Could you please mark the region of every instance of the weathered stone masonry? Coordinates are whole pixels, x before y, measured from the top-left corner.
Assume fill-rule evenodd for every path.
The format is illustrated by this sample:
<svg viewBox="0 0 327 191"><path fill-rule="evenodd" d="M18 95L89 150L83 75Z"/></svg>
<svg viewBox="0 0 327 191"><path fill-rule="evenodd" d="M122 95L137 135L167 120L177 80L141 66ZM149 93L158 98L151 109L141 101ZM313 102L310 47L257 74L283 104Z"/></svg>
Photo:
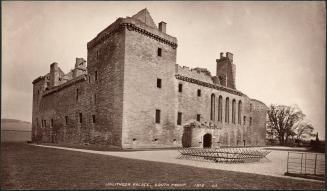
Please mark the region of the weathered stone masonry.
<svg viewBox="0 0 327 191"><path fill-rule="evenodd" d="M190 146L203 147L209 147L243 145L263 145L265 138L265 124L267 107L261 102L250 98L236 89L235 81L236 67L233 62L233 54L228 52L224 56L222 52L217 62L216 75L212 76L209 71L203 68L190 69L176 64L177 39L166 33L166 23L161 22L157 28L148 11L144 9L132 17L120 18L101 32L87 44L87 66L85 60L77 57L74 69L65 75L56 62L50 65L50 73L39 77L33 81L33 99L32 140L42 142L114 145L123 148L142 148Z"/></svg>

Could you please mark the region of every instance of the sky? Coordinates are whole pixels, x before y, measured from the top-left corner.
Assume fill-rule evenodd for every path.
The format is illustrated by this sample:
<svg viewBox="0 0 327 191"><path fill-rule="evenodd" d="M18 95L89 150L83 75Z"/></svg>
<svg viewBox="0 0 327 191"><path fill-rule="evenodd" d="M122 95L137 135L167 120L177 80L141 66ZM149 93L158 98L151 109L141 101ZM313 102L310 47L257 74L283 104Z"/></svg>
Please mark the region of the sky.
<svg viewBox="0 0 327 191"><path fill-rule="evenodd" d="M319 137L325 139L325 89L326 15L324 2L288 2L266 1L259 2L239 1L230 2L216 1L201 2L197 1L181 1L177 2L163 1L139 2L135 1L93 2L89 1L77 2L29 2L25 1L9 2L2 2L2 101L1 110L2 118L10 118L31 121L32 117L32 81L39 76L49 72L51 63L57 62L63 71L67 72L74 67L75 57L82 57L87 58L87 49L86 44L91 40L101 31L120 17L132 16L142 9L147 8L155 22L165 21L167 25L167 33L178 38L177 59L177 64L190 67L205 67L215 75L216 61L220 52L232 52L234 56L234 63L236 67L236 88L251 97L262 101L268 106L272 104L297 105L306 115L306 120L310 121L319 133Z"/></svg>

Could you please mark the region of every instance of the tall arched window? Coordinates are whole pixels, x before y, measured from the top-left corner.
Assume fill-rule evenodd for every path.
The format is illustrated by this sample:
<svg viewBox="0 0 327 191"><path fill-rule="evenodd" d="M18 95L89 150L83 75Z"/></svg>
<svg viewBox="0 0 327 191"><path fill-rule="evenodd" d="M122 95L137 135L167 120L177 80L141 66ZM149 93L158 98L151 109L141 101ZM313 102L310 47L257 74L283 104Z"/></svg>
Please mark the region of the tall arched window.
<svg viewBox="0 0 327 191"><path fill-rule="evenodd" d="M214 121L215 119L215 95L213 94L211 94L211 109L210 120Z"/></svg>
<svg viewBox="0 0 327 191"><path fill-rule="evenodd" d="M238 103L238 124L241 124L242 118L242 104L241 99Z"/></svg>
<svg viewBox="0 0 327 191"><path fill-rule="evenodd" d="M221 123L222 119L222 96L219 96L218 105L218 121L220 121Z"/></svg>
<svg viewBox="0 0 327 191"><path fill-rule="evenodd" d="M235 116L236 112L235 109L236 111L236 101L237 100L233 99L232 104L232 123L235 124L236 120L235 121L236 114Z"/></svg>
<svg viewBox="0 0 327 191"><path fill-rule="evenodd" d="M225 122L228 123L229 123L229 99L227 96L225 104Z"/></svg>

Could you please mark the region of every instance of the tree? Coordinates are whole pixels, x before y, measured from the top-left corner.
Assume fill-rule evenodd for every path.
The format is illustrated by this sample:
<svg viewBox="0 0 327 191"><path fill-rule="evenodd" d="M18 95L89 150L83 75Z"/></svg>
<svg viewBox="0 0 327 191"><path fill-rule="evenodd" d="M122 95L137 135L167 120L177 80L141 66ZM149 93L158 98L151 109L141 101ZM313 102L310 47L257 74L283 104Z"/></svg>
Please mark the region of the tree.
<svg viewBox="0 0 327 191"><path fill-rule="evenodd" d="M294 125L293 131L295 132L296 139L298 143L304 139L310 138L315 136L315 134L313 134L314 129L313 125L309 123L309 122L305 120L302 120L298 122Z"/></svg>
<svg viewBox="0 0 327 191"><path fill-rule="evenodd" d="M289 142L289 138L295 136L295 133L293 128L294 124L295 124L303 119L305 115L303 113L298 107L294 106L275 105L271 105L268 111L268 115L267 132L271 137L276 137L281 145L285 145Z"/></svg>

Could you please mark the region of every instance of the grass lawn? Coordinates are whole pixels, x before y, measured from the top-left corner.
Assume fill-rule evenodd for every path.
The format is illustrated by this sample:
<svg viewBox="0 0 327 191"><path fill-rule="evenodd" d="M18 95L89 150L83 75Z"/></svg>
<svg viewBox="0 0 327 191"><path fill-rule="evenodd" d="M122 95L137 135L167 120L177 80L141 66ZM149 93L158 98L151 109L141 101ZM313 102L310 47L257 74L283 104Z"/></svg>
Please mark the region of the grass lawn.
<svg viewBox="0 0 327 191"><path fill-rule="evenodd" d="M72 189L76 188L83 189L108 189L117 188L121 189L132 188L175 188L205 188L228 189L323 189L325 183L281 178L252 174L218 170L211 170L187 166L122 158L116 157L70 151L48 148L37 147L26 144L6 143L1 145L1 189L57 189L61 188Z"/></svg>

